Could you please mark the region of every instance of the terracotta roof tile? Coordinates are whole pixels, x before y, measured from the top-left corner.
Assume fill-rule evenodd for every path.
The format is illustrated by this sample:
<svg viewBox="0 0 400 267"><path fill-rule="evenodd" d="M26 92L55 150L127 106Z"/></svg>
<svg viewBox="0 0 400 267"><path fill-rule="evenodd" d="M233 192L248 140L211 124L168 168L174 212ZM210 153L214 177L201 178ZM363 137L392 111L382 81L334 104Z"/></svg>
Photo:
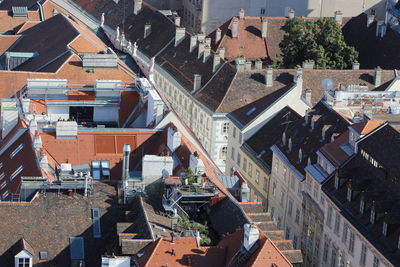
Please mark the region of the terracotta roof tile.
<svg viewBox="0 0 400 267"><path fill-rule="evenodd" d="M2 55L22 36L18 35L1 35L0 38L0 55Z"/></svg>

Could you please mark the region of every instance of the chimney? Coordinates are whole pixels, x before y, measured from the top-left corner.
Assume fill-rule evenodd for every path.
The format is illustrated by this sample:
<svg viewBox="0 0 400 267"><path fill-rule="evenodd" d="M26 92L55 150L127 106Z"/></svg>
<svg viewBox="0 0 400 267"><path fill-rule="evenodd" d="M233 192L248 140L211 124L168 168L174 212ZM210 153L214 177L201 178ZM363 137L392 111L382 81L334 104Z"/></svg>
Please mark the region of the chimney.
<svg viewBox="0 0 400 267"><path fill-rule="evenodd" d="M204 48L203 59L203 63L205 63L208 59L210 56L211 50L210 46L206 45Z"/></svg>
<svg viewBox="0 0 400 267"><path fill-rule="evenodd" d="M221 47L220 49L219 47L219 54L221 59L224 60L225 56L225 48Z"/></svg>
<svg viewBox="0 0 400 267"><path fill-rule="evenodd" d="M263 18L262 21L262 28L261 32L262 38L266 38L267 36L267 34L268 22L266 18Z"/></svg>
<svg viewBox="0 0 400 267"><path fill-rule="evenodd" d="M240 8L239 11L239 17L240 19L244 19L245 13L245 12L244 8Z"/></svg>
<svg viewBox="0 0 400 267"><path fill-rule="evenodd" d="M251 70L252 66L252 62L249 60L247 60L245 64L245 70Z"/></svg>
<svg viewBox="0 0 400 267"><path fill-rule="evenodd" d="M288 13L288 17L289 19L293 19L295 16L295 10L294 9L290 9Z"/></svg>
<svg viewBox="0 0 400 267"><path fill-rule="evenodd" d="M241 197L241 202L248 202L249 200L249 196L250 190L247 184L248 183L242 183L241 186L241 191L240 189Z"/></svg>
<svg viewBox="0 0 400 267"><path fill-rule="evenodd" d="M258 59L258 60L255 61L255 69L260 70L262 69L262 61Z"/></svg>
<svg viewBox="0 0 400 267"><path fill-rule="evenodd" d="M195 235L197 247L200 247L201 239L199 231L195 231Z"/></svg>
<svg viewBox="0 0 400 267"><path fill-rule="evenodd" d="M197 36L193 35L190 37L190 50L189 48L190 53L194 50L197 44Z"/></svg>
<svg viewBox="0 0 400 267"><path fill-rule="evenodd" d="M213 72L215 72L219 66L220 64L220 59L221 61L220 55L216 53L215 55L214 53L213 64Z"/></svg>
<svg viewBox="0 0 400 267"><path fill-rule="evenodd" d="M138 15L138 14L142 8L142 6L143 0L134 0L134 15Z"/></svg>
<svg viewBox="0 0 400 267"><path fill-rule="evenodd" d="M307 104L311 106L312 104L312 90L310 89L306 89L305 94L305 99Z"/></svg>
<svg viewBox="0 0 400 267"><path fill-rule="evenodd" d="M37 123L35 119L32 119L29 123L29 128L30 132L32 135L33 136L34 136L38 128Z"/></svg>
<svg viewBox="0 0 400 267"><path fill-rule="evenodd" d="M199 33L197 36L198 41L200 42L204 42L205 40L205 34L203 33Z"/></svg>
<svg viewBox="0 0 400 267"><path fill-rule="evenodd" d="M273 85L273 69L271 68L267 68L265 75L265 83L266 87L272 87Z"/></svg>
<svg viewBox="0 0 400 267"><path fill-rule="evenodd" d="M175 16L174 19L175 25L178 27L182 26L181 25L181 17L179 16Z"/></svg>
<svg viewBox="0 0 400 267"><path fill-rule="evenodd" d="M231 31L232 38L237 38L238 36L238 24L239 22L237 18L236 17L233 19Z"/></svg>
<svg viewBox="0 0 400 267"><path fill-rule="evenodd" d="M334 16L334 18L339 25L342 25L343 23L343 15L342 11L338 10L339 11L335 11Z"/></svg>
<svg viewBox="0 0 400 267"><path fill-rule="evenodd" d="M216 45L221 39L221 30L219 27L216 31L215 42Z"/></svg>
<svg viewBox="0 0 400 267"><path fill-rule="evenodd" d="M291 152L292 150L292 138L290 137L288 141L288 152Z"/></svg>
<svg viewBox="0 0 400 267"><path fill-rule="evenodd" d="M201 88L201 79L203 77L199 74L194 74L194 84L193 91L195 91Z"/></svg>
<svg viewBox="0 0 400 267"><path fill-rule="evenodd" d="M47 157L47 155L41 150L40 156L40 160L39 162L40 168L46 171L50 171L50 168L49 163Z"/></svg>
<svg viewBox="0 0 400 267"><path fill-rule="evenodd" d="M245 68L245 60L246 62L245 58L241 57L237 57L235 61L237 70L239 71L243 71Z"/></svg>
<svg viewBox="0 0 400 267"><path fill-rule="evenodd" d="M379 87L381 84L382 69L378 66L375 70L375 76L374 83L375 87Z"/></svg>
<svg viewBox="0 0 400 267"><path fill-rule="evenodd" d="M352 65L352 69L355 70L359 70L360 68L360 63L356 61L356 63L355 61Z"/></svg>
<svg viewBox="0 0 400 267"><path fill-rule="evenodd" d="M313 69L314 67L314 61L312 60L305 60L304 62L303 60L302 67L304 69Z"/></svg>
<svg viewBox="0 0 400 267"><path fill-rule="evenodd" d="M36 131L34 140L33 145L34 149L39 151L40 150L42 149L42 140L40 134L39 136L39 132Z"/></svg>
<svg viewBox="0 0 400 267"><path fill-rule="evenodd" d="M177 46L184 40L186 31L185 32L185 28L181 27L177 27L176 29L175 42L175 47Z"/></svg>
<svg viewBox="0 0 400 267"><path fill-rule="evenodd" d="M151 33L151 25L150 23L146 23L144 27L144 39L148 37Z"/></svg>
<svg viewBox="0 0 400 267"><path fill-rule="evenodd" d="M387 24L382 24L381 27L381 32L380 37L383 38L386 34L387 28Z"/></svg>
<svg viewBox="0 0 400 267"><path fill-rule="evenodd" d="M205 43L201 41L200 43L199 41L198 55L198 59L202 56L204 51Z"/></svg>
<svg viewBox="0 0 400 267"><path fill-rule="evenodd" d="M124 182L130 177L129 172L129 160L131 149L130 145L128 144L124 144L123 151L123 164L122 177L122 181L124 181Z"/></svg>
<svg viewBox="0 0 400 267"><path fill-rule="evenodd" d="M297 83L302 81L302 77L303 73L302 68L297 68L296 72L296 76L294 78L294 82Z"/></svg>
<svg viewBox="0 0 400 267"><path fill-rule="evenodd" d="M181 143L181 133L174 127L169 127L168 130L167 141L167 145L171 152L173 152L178 148L180 147Z"/></svg>
<svg viewBox="0 0 400 267"><path fill-rule="evenodd" d="M205 39L205 43L206 45L211 47L211 39L212 38L208 37L206 38Z"/></svg>
<svg viewBox="0 0 400 267"><path fill-rule="evenodd" d="M378 21L377 22L376 31L376 35L378 38L381 34L381 29L384 22L385 21L380 20Z"/></svg>
<svg viewBox="0 0 400 267"><path fill-rule="evenodd" d="M367 17L367 28L369 28L374 21L375 19L375 15L371 14L370 13Z"/></svg>

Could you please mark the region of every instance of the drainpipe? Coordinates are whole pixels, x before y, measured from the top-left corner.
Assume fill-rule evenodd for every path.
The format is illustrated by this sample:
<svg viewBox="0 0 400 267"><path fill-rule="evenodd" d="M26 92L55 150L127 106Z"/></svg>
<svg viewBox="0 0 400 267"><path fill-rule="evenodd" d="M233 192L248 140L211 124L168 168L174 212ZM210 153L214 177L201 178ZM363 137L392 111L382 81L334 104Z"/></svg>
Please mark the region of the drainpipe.
<svg viewBox="0 0 400 267"><path fill-rule="evenodd" d="M39 8L40 20L43 21L44 21L44 15L43 8L40 2L38 0L37 4Z"/></svg>

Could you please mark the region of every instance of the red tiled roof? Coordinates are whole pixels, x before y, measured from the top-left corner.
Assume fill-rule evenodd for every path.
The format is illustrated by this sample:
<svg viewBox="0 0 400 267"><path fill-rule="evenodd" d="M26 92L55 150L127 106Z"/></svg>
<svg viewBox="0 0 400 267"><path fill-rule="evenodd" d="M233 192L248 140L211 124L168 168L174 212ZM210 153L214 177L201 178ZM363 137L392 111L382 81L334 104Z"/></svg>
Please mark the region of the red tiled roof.
<svg viewBox="0 0 400 267"><path fill-rule="evenodd" d="M19 35L0 35L0 55L2 55L22 36Z"/></svg>

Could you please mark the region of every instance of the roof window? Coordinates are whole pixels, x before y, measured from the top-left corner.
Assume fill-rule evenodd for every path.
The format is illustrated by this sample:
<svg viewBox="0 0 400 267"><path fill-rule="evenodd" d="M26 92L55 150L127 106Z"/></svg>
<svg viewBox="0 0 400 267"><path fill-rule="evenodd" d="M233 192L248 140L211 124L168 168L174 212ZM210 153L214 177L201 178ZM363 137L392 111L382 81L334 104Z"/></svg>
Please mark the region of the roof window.
<svg viewBox="0 0 400 267"><path fill-rule="evenodd" d="M23 165L20 165L12 174L10 177L10 181L14 179L17 175L21 173L24 167Z"/></svg>
<svg viewBox="0 0 400 267"><path fill-rule="evenodd" d="M10 157L11 159L15 157L23 148L24 146L25 145L21 143L10 155Z"/></svg>
<svg viewBox="0 0 400 267"><path fill-rule="evenodd" d="M48 255L47 251L41 251L40 250L39 255L40 260L48 260Z"/></svg>
<svg viewBox="0 0 400 267"><path fill-rule="evenodd" d="M13 17L27 17L28 13L28 10L26 6L14 6L13 5L12 10Z"/></svg>

